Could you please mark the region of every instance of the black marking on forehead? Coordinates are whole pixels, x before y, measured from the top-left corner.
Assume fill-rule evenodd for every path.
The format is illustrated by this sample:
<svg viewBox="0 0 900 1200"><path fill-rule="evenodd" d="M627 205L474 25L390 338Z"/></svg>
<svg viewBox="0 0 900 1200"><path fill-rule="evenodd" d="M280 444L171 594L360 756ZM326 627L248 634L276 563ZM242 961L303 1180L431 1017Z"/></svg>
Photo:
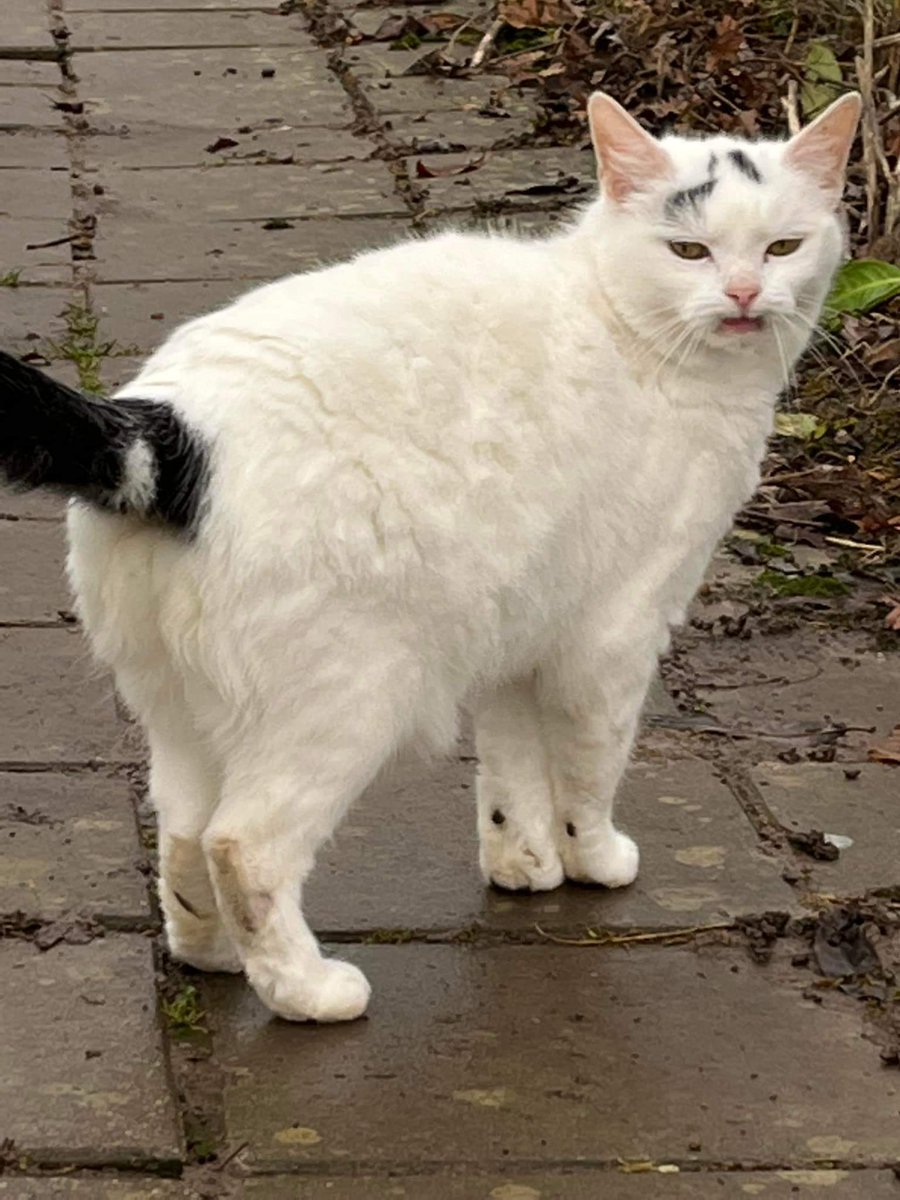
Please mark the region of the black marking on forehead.
<svg viewBox="0 0 900 1200"><path fill-rule="evenodd" d="M729 150L728 157L740 173L750 180L756 183L763 183L763 178L760 172L754 163L744 151L740 150Z"/></svg>
<svg viewBox="0 0 900 1200"><path fill-rule="evenodd" d="M714 178L716 169L718 162L718 156L713 152L710 156L708 167L708 174L710 179Z"/></svg>
<svg viewBox="0 0 900 1200"><path fill-rule="evenodd" d="M697 208L710 196L715 187L717 182L713 177L700 184L679 191L670 196L666 202L666 213L671 216L676 215L688 207Z"/></svg>

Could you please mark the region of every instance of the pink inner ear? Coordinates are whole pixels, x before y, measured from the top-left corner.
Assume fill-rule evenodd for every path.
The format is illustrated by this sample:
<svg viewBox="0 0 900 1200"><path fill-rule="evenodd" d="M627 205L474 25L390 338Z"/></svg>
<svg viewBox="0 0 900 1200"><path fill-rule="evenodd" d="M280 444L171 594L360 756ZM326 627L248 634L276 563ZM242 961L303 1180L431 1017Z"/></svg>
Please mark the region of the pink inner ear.
<svg viewBox="0 0 900 1200"><path fill-rule="evenodd" d="M794 137L787 147L786 160L791 166L813 177L820 187L830 192L841 193L845 169L860 116L861 102L857 95L848 95L835 102L809 126Z"/></svg>
<svg viewBox="0 0 900 1200"><path fill-rule="evenodd" d="M600 168L600 179L604 194L620 203L633 193L644 190L652 183L673 174L673 165L667 153L622 107L603 93L596 93L589 100L588 111L592 138Z"/></svg>

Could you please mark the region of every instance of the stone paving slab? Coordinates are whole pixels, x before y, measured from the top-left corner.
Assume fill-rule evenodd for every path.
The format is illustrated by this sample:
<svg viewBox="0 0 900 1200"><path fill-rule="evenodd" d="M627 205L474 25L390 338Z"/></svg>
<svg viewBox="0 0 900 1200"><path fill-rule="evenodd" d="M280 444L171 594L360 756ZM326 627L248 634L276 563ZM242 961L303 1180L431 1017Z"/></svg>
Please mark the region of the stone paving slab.
<svg viewBox="0 0 900 1200"><path fill-rule="evenodd" d="M93 12L111 12L146 11L151 2L154 10L163 10L176 13L180 11L238 10L257 9L271 12L276 5L275 0L65 0L66 13Z"/></svg>
<svg viewBox="0 0 900 1200"><path fill-rule="evenodd" d="M198 1192L184 1183L165 1180L140 1180L131 1175L125 1176L120 1180L110 1175L95 1174L69 1178L28 1178L24 1177L0 1179L0 1200L204 1200ZM873 1195L873 1200L879 1200L878 1195ZM833 1200L843 1200L837 1195Z"/></svg>
<svg viewBox="0 0 900 1200"><path fill-rule="evenodd" d="M202 215L203 222L266 221L272 218L300 219L332 215L336 208L343 217L366 214L408 216L408 208L395 194L393 177L384 161L318 164L305 168L302 187L298 183L298 172L290 166L264 166L185 168L157 172L124 170L108 167L97 172L97 181L102 183L104 194L99 209L103 226L114 225L119 219L152 221L160 230L165 224L183 222L189 234L191 221ZM94 175L85 176L89 184Z"/></svg>
<svg viewBox="0 0 900 1200"><path fill-rule="evenodd" d="M0 272L5 273L12 270L21 271L20 283L63 284L70 282L72 274L70 248L68 244L47 245L69 236L68 220L64 216L54 220L6 216L0 213ZM15 173L5 170L0 176L0 185L5 186L7 176Z"/></svg>
<svg viewBox="0 0 900 1200"><path fill-rule="evenodd" d="M843 747L858 747L861 759L871 739L886 736L897 721L897 698L900 693L900 655L873 651L860 639L849 636L834 645L815 635L795 634L789 637L758 637L742 643L730 638L708 640L691 650L692 664L700 677L696 691L711 715L726 725L733 722L765 730L783 731L787 725L794 727L804 723L825 726L831 721L873 728L873 733L851 733L840 742ZM745 686L764 680L765 686ZM704 688L705 680L717 685Z"/></svg>
<svg viewBox="0 0 900 1200"><path fill-rule="evenodd" d="M198 12L151 11L111 13L105 12L67 14L67 22L71 35L71 48L76 51L87 49L175 48L196 47L205 50L215 47L245 47L288 46L307 50L313 47L300 14L282 15L274 4L268 11L252 11L249 5L245 10L210 10Z"/></svg>
<svg viewBox="0 0 900 1200"><path fill-rule="evenodd" d="M478 872L475 827L474 766L452 759L432 766L407 763L361 798L318 863L303 896L308 915L316 928L329 931L395 929L456 929L483 922L491 929L532 931L536 925L553 930L669 928L721 922L735 915L797 910L793 891L781 880L782 862L762 854L754 831L728 790L699 759L664 765L632 764L617 811L624 827L634 834L642 848L642 871L634 886L616 891L570 885L546 894L512 895L484 887Z"/></svg>
<svg viewBox="0 0 900 1200"><path fill-rule="evenodd" d="M135 133L143 127L210 129L216 135L230 135L241 126L254 126L269 119L274 124L288 123L298 128L316 125L346 127L354 117L347 96L320 53L284 47L194 50L101 51L73 56L81 96L91 125L102 130L127 125ZM273 78L261 78L262 69L275 68Z"/></svg>
<svg viewBox="0 0 900 1200"><path fill-rule="evenodd" d="M149 920L151 914L146 879L137 868L144 858L126 782L97 775L64 775L52 773L0 772L0 913L16 912L51 920L68 911L125 921Z"/></svg>
<svg viewBox="0 0 900 1200"><path fill-rule="evenodd" d="M12 1138L18 1153L40 1164L76 1164L175 1163L181 1155L174 1103L168 1089L164 1055L156 1012L151 942L142 936L113 934L84 945L59 944L42 954L32 943L16 940L0 942L2 1027L7 1036L0 1040L0 1138Z"/></svg>
<svg viewBox="0 0 900 1200"><path fill-rule="evenodd" d="M0 49L23 49L28 48L53 49L54 43L49 31L49 16L44 5L36 4L31 0L3 0L3 21L0 27Z"/></svg>
<svg viewBox="0 0 900 1200"><path fill-rule="evenodd" d="M37 168L54 172L67 178L69 171L68 156L65 134L59 129L46 129L42 130L22 129L0 130L0 179L4 178L7 171L33 170Z"/></svg>
<svg viewBox="0 0 900 1200"><path fill-rule="evenodd" d="M73 601L65 578L65 534L59 523L0 522L0 625L60 621L60 613L71 610Z"/></svg>
<svg viewBox="0 0 900 1200"><path fill-rule="evenodd" d="M144 358L136 356L128 356L126 357L109 357L103 360L101 373L104 389L107 394L113 394L136 377L142 366Z"/></svg>
<svg viewBox="0 0 900 1200"><path fill-rule="evenodd" d="M0 344L7 351L21 356L31 351L48 351L47 340L60 342L66 335L64 311L73 298L71 291L65 288L20 286L3 288L0 292ZM0 190L3 185L4 175L0 174Z"/></svg>
<svg viewBox="0 0 900 1200"><path fill-rule="evenodd" d="M532 102L518 93L509 90L510 82L504 75L485 74L466 79L413 74L404 75L429 49L391 51L383 42L347 48L341 59L361 85L363 91L379 116L403 113L477 110L487 107L504 110L512 116L534 116L536 109Z"/></svg>
<svg viewBox="0 0 900 1200"><path fill-rule="evenodd" d="M138 731L119 717L111 680L98 674L89 657L87 645L79 629L0 629L0 710L4 715L0 727L0 764L78 763L96 759L107 761L137 761L143 756Z"/></svg>
<svg viewBox="0 0 900 1200"><path fill-rule="evenodd" d="M0 89L24 85L54 89L59 88L61 79L58 63L24 58L0 58ZM3 97L3 107L15 104L15 94L0 91L0 97ZM0 47L4 37L0 31Z"/></svg>
<svg viewBox="0 0 900 1200"><path fill-rule="evenodd" d="M817 890L844 895L858 895L872 889L900 886L900 776L894 767L873 764L849 770L855 778L847 779L848 768L835 764L794 764L766 763L754 771L754 778L766 803L778 821L789 831L808 831L812 829L852 838L852 846L841 850L838 860L830 862L799 859L810 868Z"/></svg>
<svg viewBox="0 0 900 1200"><path fill-rule="evenodd" d="M368 973L375 990L368 1020L341 1027L303 1027L273 1019L240 980L211 979L208 987L216 1053L226 1073L225 1114L230 1145L247 1144L246 1163L261 1170L322 1168L352 1162L358 1172L392 1166L414 1174L417 1164L503 1169L502 1163L639 1160L813 1166L827 1159L874 1166L900 1155L900 1080L881 1066L875 1048L862 1038L859 1006L849 1002L824 1008L802 998L803 976L796 968L772 964L764 973L739 951L573 949L497 946L487 949L410 945L341 948ZM841 1103L826 1108L822 1098L838 1094Z"/></svg>
<svg viewBox="0 0 900 1200"><path fill-rule="evenodd" d="M254 285L248 282L231 280L208 280L191 282L108 284L97 285L93 293L94 310L100 317L99 333L102 340L112 339L120 346L134 346L148 354L170 335L176 327L191 318L203 315L225 306L228 302L249 291Z"/></svg>
<svg viewBox="0 0 900 1200"><path fill-rule="evenodd" d="M64 516L66 502L61 498L50 493L38 491L24 492L17 492L7 487L0 486L0 520L18 519L39 520L57 520Z"/></svg>
<svg viewBox="0 0 900 1200"><path fill-rule="evenodd" d="M14 217L68 219L72 209L72 197L69 179L66 173L44 169L29 170L5 170L2 176L4 214Z"/></svg>
<svg viewBox="0 0 900 1200"><path fill-rule="evenodd" d="M24 128L58 127L62 124L59 111L53 107L55 101L61 98L59 90L59 76L57 72L56 81L43 87L0 87L0 130Z"/></svg>
<svg viewBox="0 0 900 1200"><path fill-rule="evenodd" d="M101 219L94 247L97 258L95 268L99 279L108 282L134 281L227 279L259 282L345 260L361 251L395 243L409 235L412 226L404 220L375 218L357 222L334 219L289 222L289 228L262 230L262 222L202 222L195 216L188 222L176 224L123 212Z"/></svg>
<svg viewBox="0 0 900 1200"><path fill-rule="evenodd" d="M467 173L434 178L418 178L416 163L421 162L427 170L443 171L454 165L461 167L473 160L473 155L425 156L409 164L410 176L426 205L451 210L482 204L542 205L579 202L589 198L595 186L595 170L591 153L563 147L558 149L503 150L489 154L481 166Z"/></svg>
<svg viewBox="0 0 900 1200"><path fill-rule="evenodd" d="M220 139L207 129L171 129L142 126L136 134L128 130L93 134L81 144L86 168L93 172L107 164L121 168L198 167L229 165L291 166L294 171L307 165L369 158L373 153L376 145L345 130L316 127L298 128L290 125L262 123L255 127L247 126L231 130L226 139Z"/></svg>
<svg viewBox="0 0 900 1200"><path fill-rule="evenodd" d="M445 1174L413 1177L309 1179L303 1181L267 1178L248 1182L245 1200L319 1200L734 1200L760 1197L767 1200L854 1200L896 1200L899 1185L890 1171L838 1171L828 1170L772 1172L684 1173L676 1175L645 1173L628 1175L612 1170L600 1170L460 1178ZM42 1200L43 1194L34 1194L35 1200Z"/></svg>
<svg viewBox="0 0 900 1200"><path fill-rule="evenodd" d="M471 111L413 111L389 114L382 117L385 135L394 146L423 154L469 151L480 151L525 135L533 128L533 115L522 112L511 115L504 110L497 110L489 107Z"/></svg>

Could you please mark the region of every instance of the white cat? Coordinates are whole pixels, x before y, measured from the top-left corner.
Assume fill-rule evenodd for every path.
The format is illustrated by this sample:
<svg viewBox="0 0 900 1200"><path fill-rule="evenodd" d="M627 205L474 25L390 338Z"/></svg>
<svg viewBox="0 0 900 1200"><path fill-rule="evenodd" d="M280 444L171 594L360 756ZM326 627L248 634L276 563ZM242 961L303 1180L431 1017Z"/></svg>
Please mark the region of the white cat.
<svg viewBox="0 0 900 1200"><path fill-rule="evenodd" d="M602 191L571 228L540 241L453 233L359 256L354 262L264 286L223 310L181 326L114 402L83 398L3 355L0 458L10 478L80 494L69 515L71 578L93 647L146 729L151 751L151 794L160 818L160 888L171 954L204 970L243 970L265 1004L286 1019L347 1020L364 1013L371 989L356 967L322 955L300 911L300 885L346 809L400 747L416 739L442 749L453 743L461 704L474 711L479 761L478 826L483 876L503 888L554 889L565 877L618 888L636 878L638 848L612 824L612 806L651 674L736 509L753 493L778 391L813 330L843 245L836 209L859 111L858 97L845 96L790 142L648 136L610 97L594 94L588 107Z"/></svg>

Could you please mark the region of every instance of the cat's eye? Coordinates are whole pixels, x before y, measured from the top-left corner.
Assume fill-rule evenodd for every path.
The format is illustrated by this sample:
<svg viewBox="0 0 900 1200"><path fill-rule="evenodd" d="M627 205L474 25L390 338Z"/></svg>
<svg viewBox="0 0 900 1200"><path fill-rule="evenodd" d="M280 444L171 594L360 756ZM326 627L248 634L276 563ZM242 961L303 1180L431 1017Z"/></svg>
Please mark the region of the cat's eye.
<svg viewBox="0 0 900 1200"><path fill-rule="evenodd" d="M689 260L698 260L710 257L711 253L708 247L702 243L689 241L670 241L668 244L670 249L681 258Z"/></svg>
<svg viewBox="0 0 900 1200"><path fill-rule="evenodd" d="M768 246L766 251L767 255L778 256L784 256L792 254L801 246L803 238L786 238L774 241Z"/></svg>

